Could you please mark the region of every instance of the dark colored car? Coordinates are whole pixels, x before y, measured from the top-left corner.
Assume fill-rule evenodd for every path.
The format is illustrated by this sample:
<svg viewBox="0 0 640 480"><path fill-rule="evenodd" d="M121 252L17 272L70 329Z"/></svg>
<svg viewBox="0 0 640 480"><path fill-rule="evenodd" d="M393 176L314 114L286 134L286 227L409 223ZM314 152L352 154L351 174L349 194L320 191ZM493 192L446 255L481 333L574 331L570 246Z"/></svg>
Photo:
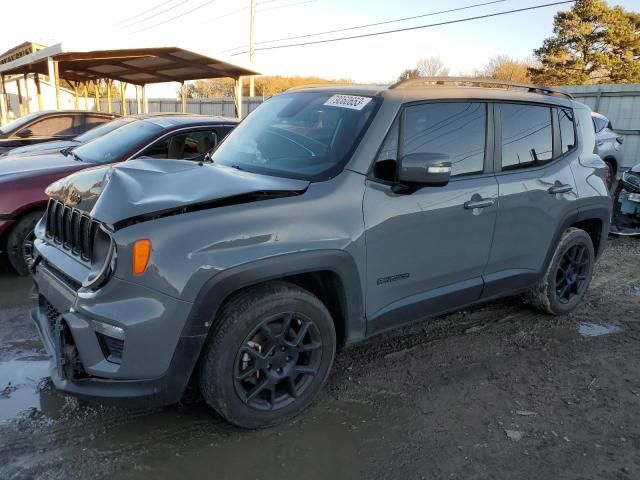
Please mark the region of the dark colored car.
<svg viewBox="0 0 640 480"><path fill-rule="evenodd" d="M116 118L118 114L69 110L70 111L45 111L28 114L0 128L0 154L15 148L56 140L69 140L99 125Z"/></svg>
<svg viewBox="0 0 640 480"><path fill-rule="evenodd" d="M0 158L16 155L28 155L59 152L68 148L74 148L106 134L137 119L148 118L156 116L180 116L186 114L169 112L171 113L152 113L141 115L132 115L115 119L99 125L74 138L67 140L57 140L35 144L27 146L14 148L4 153L0 153Z"/></svg>
<svg viewBox="0 0 640 480"><path fill-rule="evenodd" d="M28 273L28 263L32 257L33 228L42 215L47 203L45 188L53 182L69 174L89 167L143 157L181 159L203 158L237 123L236 119L218 117L175 115L151 115L147 117L142 116L111 132L79 147L58 152L28 156L11 156L0 159L0 249L6 250L11 264L18 273L24 275Z"/></svg>

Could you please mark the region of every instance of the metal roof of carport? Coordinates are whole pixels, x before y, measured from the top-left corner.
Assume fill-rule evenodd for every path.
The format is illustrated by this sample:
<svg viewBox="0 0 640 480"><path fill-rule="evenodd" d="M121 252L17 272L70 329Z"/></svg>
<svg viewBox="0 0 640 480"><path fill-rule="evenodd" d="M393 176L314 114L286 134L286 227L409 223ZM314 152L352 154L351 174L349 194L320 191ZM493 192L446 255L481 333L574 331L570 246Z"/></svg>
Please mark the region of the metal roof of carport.
<svg viewBox="0 0 640 480"><path fill-rule="evenodd" d="M6 75L32 73L49 74L48 63L49 59L58 62L58 74L61 79L76 81L89 81L106 78L118 80L137 85L166 82L182 82L189 80L226 77L237 78L244 76L259 75L257 71L249 68L178 47L163 47L82 51L65 51L61 43L41 50L0 66L0 74Z"/></svg>
<svg viewBox="0 0 640 480"><path fill-rule="evenodd" d="M101 79L121 81L121 98L123 114L126 114L125 92L122 86L127 83L136 85L136 96L138 100L140 87L146 111L146 94L143 89L147 84L167 82L183 82L189 80L212 78L232 78L236 81L234 99L237 116L242 119L242 81L240 77L258 75L257 71L241 65L178 47L113 48L107 49L66 48L61 43L48 47L42 48L9 62L0 65L1 88L0 94L6 93L5 78L10 75L22 75L26 79L29 74L35 74L39 110L43 110L39 79L39 74L47 75L52 78L56 93L56 107L60 109L60 79L76 83L76 99L78 98L77 85L97 81ZM5 124L9 104L5 94L4 101L0 101L0 124ZM186 96L182 93L182 110L186 111ZM108 107L111 112L111 89L107 88L109 98ZM19 78L17 82L20 100L21 99ZM96 92L96 101L99 106L98 94ZM20 107L22 115L22 101ZM85 87L85 100L87 95Z"/></svg>

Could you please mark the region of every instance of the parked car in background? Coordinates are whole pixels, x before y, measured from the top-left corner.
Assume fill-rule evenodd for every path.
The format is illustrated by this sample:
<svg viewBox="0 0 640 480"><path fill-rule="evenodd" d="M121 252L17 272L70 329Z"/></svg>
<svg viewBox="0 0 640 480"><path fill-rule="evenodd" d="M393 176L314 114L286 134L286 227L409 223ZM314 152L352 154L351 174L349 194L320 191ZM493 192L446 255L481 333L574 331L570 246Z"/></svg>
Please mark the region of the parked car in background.
<svg viewBox="0 0 640 480"><path fill-rule="evenodd" d="M99 125L116 118L118 114L69 110L67 111L45 111L28 114L0 128L0 154L15 148L55 140L69 140Z"/></svg>
<svg viewBox="0 0 640 480"><path fill-rule="evenodd" d="M1 159L9 156L22 155L30 155L44 153L52 153L61 151L69 148L73 148L106 134L122 126L135 120L135 116L128 116L119 118L100 124L84 133L68 140L56 140L34 144L27 146L14 148L0 155Z"/></svg>
<svg viewBox="0 0 640 480"><path fill-rule="evenodd" d="M613 195L613 213L611 233L618 235L633 236L640 236L640 164L637 164L626 171L622 173L620 180Z"/></svg>
<svg viewBox="0 0 640 480"><path fill-rule="evenodd" d="M616 180L618 169L623 163L623 146L624 138L616 133L613 129L611 121L606 117L600 113L592 112L593 125L596 133L596 151L605 162L608 168L607 181L609 189L611 189Z"/></svg>
<svg viewBox="0 0 640 480"><path fill-rule="evenodd" d="M317 395L330 372L336 348L405 324L503 296L525 293L534 307L551 315L571 313L587 292L595 261L606 245L612 206L604 178L607 166L595 152L595 136L589 108L564 93L535 86L505 83L522 89L471 88L424 85L457 79L412 79L389 88L367 86L304 88L272 97L248 116L211 155L211 162L144 159L76 173L50 185L47 213L35 228L33 271L40 301L33 317L52 359L51 377L57 388L75 395L146 405L177 402L193 377L207 403L231 423L248 428L268 427L300 413ZM504 83L486 79L463 79L465 83Z"/></svg>
<svg viewBox="0 0 640 480"><path fill-rule="evenodd" d="M53 182L71 173L90 167L142 157L152 157L158 159L202 159L237 123L237 119L191 115L151 115L147 117L141 116L115 130L88 143L60 152L27 156L10 156L0 160L0 248L6 251L11 264L18 273L24 275L28 273L27 266L33 255L33 228L43 213L47 203L46 187ZM89 192L93 186L88 185Z"/></svg>
<svg viewBox="0 0 640 480"><path fill-rule="evenodd" d="M16 155L27 155L58 152L69 148L73 148L106 134L122 126L139 119L150 118L156 116L162 117L190 115L188 114L170 112L168 113L135 114L124 117L120 117L99 125L72 139L68 140L58 140L40 143L23 147L16 147L0 155L0 158Z"/></svg>

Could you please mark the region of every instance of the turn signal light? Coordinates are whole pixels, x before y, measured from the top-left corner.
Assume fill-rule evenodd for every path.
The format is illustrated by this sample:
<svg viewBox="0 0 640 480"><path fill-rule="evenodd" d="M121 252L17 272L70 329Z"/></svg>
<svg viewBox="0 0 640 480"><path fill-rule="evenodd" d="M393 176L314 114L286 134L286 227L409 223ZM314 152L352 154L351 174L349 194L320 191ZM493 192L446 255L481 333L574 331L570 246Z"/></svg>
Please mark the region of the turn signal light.
<svg viewBox="0 0 640 480"><path fill-rule="evenodd" d="M151 251L151 241L147 239L144 239L135 241L133 248L133 275L142 275L145 271L148 264L149 259Z"/></svg>

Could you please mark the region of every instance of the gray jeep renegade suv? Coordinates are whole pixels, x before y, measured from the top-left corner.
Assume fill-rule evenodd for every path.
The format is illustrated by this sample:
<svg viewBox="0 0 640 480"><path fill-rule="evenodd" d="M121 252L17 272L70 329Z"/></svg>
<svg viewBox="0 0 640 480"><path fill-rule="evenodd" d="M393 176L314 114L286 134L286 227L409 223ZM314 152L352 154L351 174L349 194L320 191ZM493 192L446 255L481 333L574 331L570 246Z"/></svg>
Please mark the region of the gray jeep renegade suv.
<svg viewBox="0 0 640 480"><path fill-rule="evenodd" d="M594 131L589 109L566 94L542 87L509 84L510 89L471 86L474 81L457 79L418 79L387 87L319 87L290 91L269 99L236 128L209 158L199 163L179 160L144 159L79 172L50 186L48 211L36 228L36 259L32 268L40 299L33 316L52 358L51 376L58 389L87 398L119 400L126 404L166 404L178 401L190 380L198 385L206 402L231 423L250 428L269 426L301 412L319 392L330 370L336 349L395 327L506 295L524 293L534 307L550 314L565 314L575 308L587 291L595 260L605 247L612 204L603 178L606 166L594 152Z"/></svg>

